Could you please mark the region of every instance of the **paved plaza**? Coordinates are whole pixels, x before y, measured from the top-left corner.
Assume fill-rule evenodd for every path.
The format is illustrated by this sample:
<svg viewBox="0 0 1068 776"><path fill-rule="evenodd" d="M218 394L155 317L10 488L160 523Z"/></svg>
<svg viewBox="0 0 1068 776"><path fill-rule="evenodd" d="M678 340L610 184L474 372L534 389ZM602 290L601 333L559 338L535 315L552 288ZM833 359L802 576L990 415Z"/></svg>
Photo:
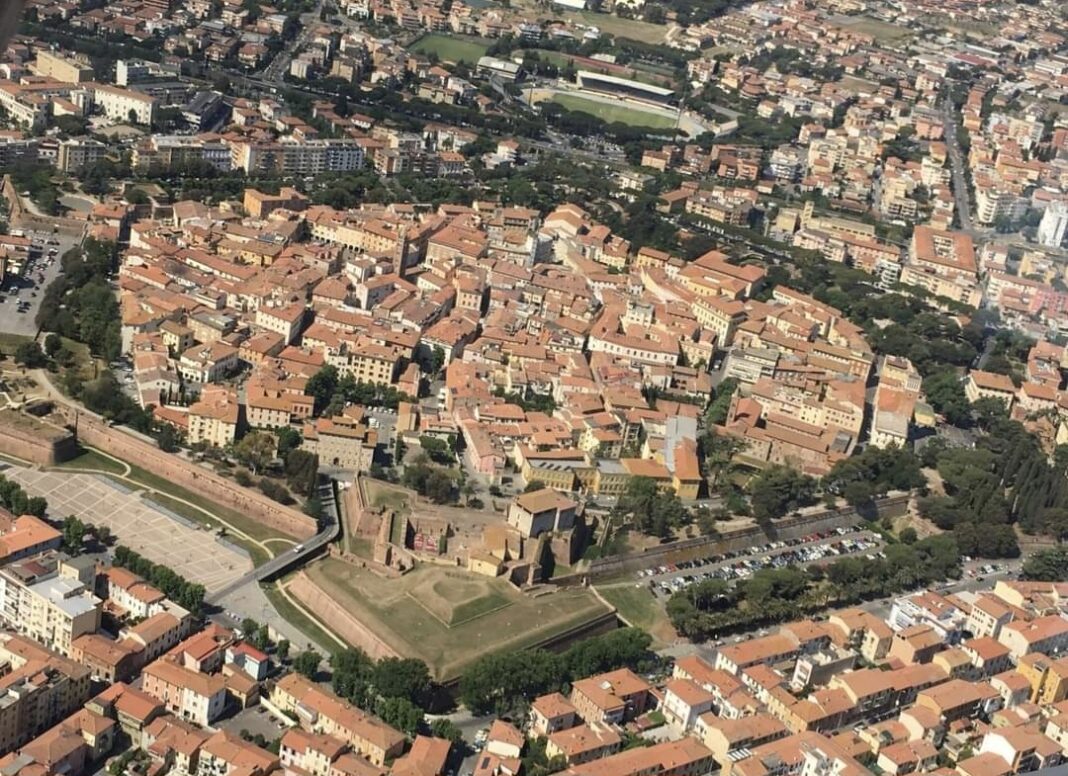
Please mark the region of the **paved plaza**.
<svg viewBox="0 0 1068 776"><path fill-rule="evenodd" d="M119 542L152 561L169 567L188 580L203 584L209 594L224 587L251 569L252 561L243 550L217 537L213 531L189 520L152 501L150 497L101 475L47 471L12 466L3 471L5 476L20 483L30 496L45 496L49 505L49 517L55 521L73 515L92 525L107 526Z"/></svg>

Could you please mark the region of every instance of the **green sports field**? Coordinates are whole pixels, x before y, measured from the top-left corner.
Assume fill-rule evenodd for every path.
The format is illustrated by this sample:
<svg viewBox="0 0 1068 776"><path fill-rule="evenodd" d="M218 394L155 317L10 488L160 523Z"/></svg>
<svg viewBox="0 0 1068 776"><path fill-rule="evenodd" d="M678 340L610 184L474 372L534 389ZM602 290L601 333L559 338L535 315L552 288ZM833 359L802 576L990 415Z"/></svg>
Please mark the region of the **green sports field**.
<svg viewBox="0 0 1068 776"><path fill-rule="evenodd" d="M489 42L479 38L436 33L432 33L423 36L410 47L411 51L427 54L433 53L443 62L456 62L463 61L474 66L490 46Z"/></svg>
<svg viewBox="0 0 1068 776"><path fill-rule="evenodd" d="M617 122L636 127L643 127L655 130L670 130L675 124L674 118L656 113L645 111L628 104L612 104L594 100L571 94L554 94L551 100L569 110L587 113L610 123Z"/></svg>

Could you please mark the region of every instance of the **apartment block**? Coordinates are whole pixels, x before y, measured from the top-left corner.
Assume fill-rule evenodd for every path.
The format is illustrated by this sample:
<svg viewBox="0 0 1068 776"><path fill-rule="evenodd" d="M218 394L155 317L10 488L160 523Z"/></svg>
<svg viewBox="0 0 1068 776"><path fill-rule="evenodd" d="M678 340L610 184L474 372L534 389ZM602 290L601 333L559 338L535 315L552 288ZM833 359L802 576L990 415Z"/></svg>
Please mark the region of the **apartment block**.
<svg viewBox="0 0 1068 776"><path fill-rule="evenodd" d="M314 733L322 733L342 740L356 752L377 765L381 765L389 758L397 757L404 749L404 736L381 721L320 687L301 675L290 673L276 683L270 695L271 702L284 712L295 715L304 729Z"/></svg>
<svg viewBox="0 0 1068 776"><path fill-rule="evenodd" d="M26 638L9 634L0 634L0 750L5 751L24 745L72 713L88 700L91 690L90 670Z"/></svg>
<svg viewBox="0 0 1068 776"><path fill-rule="evenodd" d="M95 633L100 627L102 601L93 594L93 568L84 562L68 559L54 551L10 564L0 569L0 617L7 627L67 656L71 655L71 643L81 635Z"/></svg>
<svg viewBox="0 0 1068 776"><path fill-rule="evenodd" d="M187 667L175 657L165 656L145 667L142 673L142 690L158 700L172 713L181 718L207 727L222 714L225 706L226 692L225 680L219 675L205 674Z"/></svg>

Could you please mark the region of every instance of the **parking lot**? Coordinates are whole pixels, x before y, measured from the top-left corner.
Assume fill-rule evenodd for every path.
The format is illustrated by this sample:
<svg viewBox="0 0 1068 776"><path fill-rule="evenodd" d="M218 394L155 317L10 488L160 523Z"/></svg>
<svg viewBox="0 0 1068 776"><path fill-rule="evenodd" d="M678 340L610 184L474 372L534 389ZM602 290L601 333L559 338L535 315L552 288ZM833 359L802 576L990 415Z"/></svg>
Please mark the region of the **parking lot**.
<svg viewBox="0 0 1068 776"><path fill-rule="evenodd" d="M281 737L284 733L288 726L275 718L265 706L257 705L239 711L231 717L219 723L219 727L235 735L241 735L244 731L251 736L261 735L269 742Z"/></svg>
<svg viewBox="0 0 1068 776"><path fill-rule="evenodd" d="M44 496L49 503L49 518L57 520L73 515L90 524L107 526L118 541L151 561L167 566L187 579L204 585L208 593L222 588L251 569L252 561L244 551L218 538L212 531L205 529L103 476L62 472L49 472L13 466L4 470L5 476L19 483L32 496Z"/></svg>
<svg viewBox="0 0 1068 776"><path fill-rule="evenodd" d="M80 239L68 235L39 232L26 232L25 236L32 240L32 246L25 264L17 273L9 271L0 290L0 332L32 336L36 334L35 318L46 288L60 273L60 257L68 250L79 243Z"/></svg>
<svg viewBox="0 0 1068 776"><path fill-rule="evenodd" d="M713 579L732 581L748 579L756 570L833 561L837 557L860 554L874 557L881 554L882 540L878 535L860 526L842 528L809 535L803 538L771 542L741 551L639 571L636 576L647 581L651 592L658 596L668 596L697 582Z"/></svg>

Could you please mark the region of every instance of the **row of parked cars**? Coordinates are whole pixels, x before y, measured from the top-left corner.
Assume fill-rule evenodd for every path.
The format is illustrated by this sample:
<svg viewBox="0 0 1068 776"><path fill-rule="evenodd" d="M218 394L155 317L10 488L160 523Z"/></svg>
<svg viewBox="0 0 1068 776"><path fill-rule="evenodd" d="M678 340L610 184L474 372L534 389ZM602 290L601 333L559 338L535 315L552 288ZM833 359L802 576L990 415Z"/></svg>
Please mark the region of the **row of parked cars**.
<svg viewBox="0 0 1068 776"><path fill-rule="evenodd" d="M654 594L670 595L697 582L713 579L732 581L749 578L758 570L769 568L781 568L792 565L811 563L839 556L865 553L869 560L886 556L879 548L879 541L872 535L842 538L825 543L826 539L850 533L849 528L817 535L817 539L807 541L803 539L784 542L773 542L753 548L746 554L729 553L714 560L689 561L678 565L676 569L702 568L713 565L717 567L667 579L650 579L647 584ZM639 572L640 576L656 576L659 568Z"/></svg>
<svg viewBox="0 0 1068 776"><path fill-rule="evenodd" d="M770 542L745 549L721 554L714 554L701 558L681 562L677 564L667 564L656 567L641 570L636 573L638 577L654 576L672 573L692 568L699 568L720 563L738 558L744 558L788 547L795 547L801 545L825 540L837 536L863 531L864 527L861 523L851 527L842 527L821 532L810 534L800 538Z"/></svg>

